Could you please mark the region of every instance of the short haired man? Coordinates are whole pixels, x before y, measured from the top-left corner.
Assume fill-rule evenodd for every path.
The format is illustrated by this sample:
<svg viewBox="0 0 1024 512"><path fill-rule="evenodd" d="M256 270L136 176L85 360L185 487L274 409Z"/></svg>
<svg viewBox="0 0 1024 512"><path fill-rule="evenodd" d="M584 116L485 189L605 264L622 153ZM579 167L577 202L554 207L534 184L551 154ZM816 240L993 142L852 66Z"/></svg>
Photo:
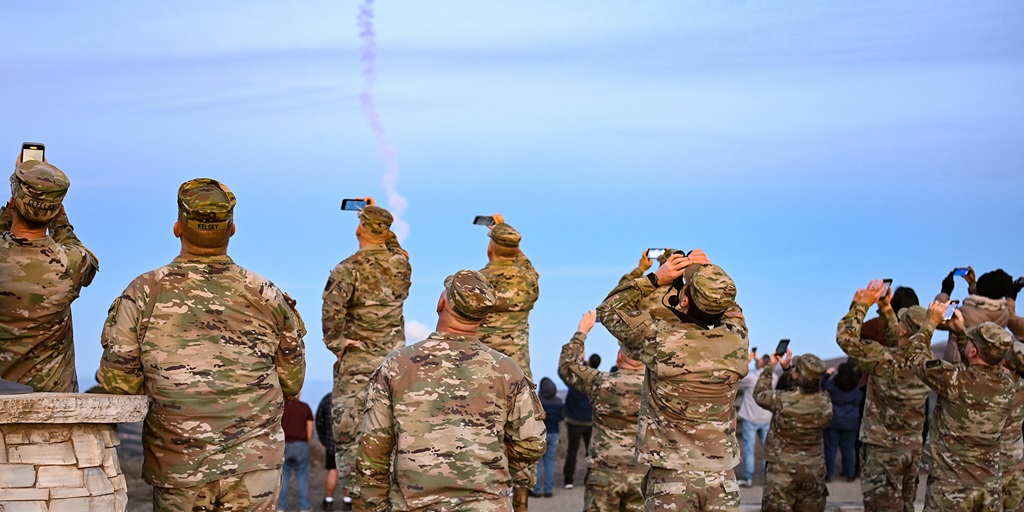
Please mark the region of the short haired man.
<svg viewBox="0 0 1024 512"><path fill-rule="evenodd" d="M512 474L533 464L545 453L544 412L529 380L514 360L482 344L476 335L480 324L497 302L494 290L479 272L464 269L448 277L437 305L438 319L436 330L426 340L393 352L372 376L357 459L358 501L362 500L367 511L464 510L512 512Z"/></svg>
<svg viewBox="0 0 1024 512"><path fill-rule="evenodd" d="M285 449L282 419L284 399L299 394L304 378L304 326L291 298L266 279L234 263L227 253L228 242L235 230L233 215L236 198L227 187L215 180L199 178L184 183L178 190L178 219L172 230L181 243L181 253L169 264L141 275L113 302L101 338L104 351L98 375L99 383L111 394L146 394L153 400L143 428L143 479L154 486L154 509L159 511L224 510L274 511L277 501Z"/></svg>
<svg viewBox="0 0 1024 512"><path fill-rule="evenodd" d="M644 493L646 510L692 510L697 502L699 510L736 510L739 506L739 489L731 470L739 463L739 451L735 433L736 416L735 401L739 380L747 374L748 338L742 312L736 303L736 285L722 268L711 264L702 250L697 249L688 255L675 253L657 271L617 287L597 309L599 320L619 341L630 357L644 362L646 366L644 400L639 422L636 451L637 463L651 465ZM649 314L637 308L643 298L670 284L677 291L672 297L677 323L655 322ZM686 275L681 284L676 280Z"/></svg>
<svg viewBox="0 0 1024 512"><path fill-rule="evenodd" d="M64 210L63 201L70 184L66 174L49 163L33 160L22 162L19 156L15 172L11 175L12 197L5 207L0 207L0 378L30 386L36 391L59 392L78 392L78 383L75 366L71 304L79 295L82 288L89 285L98 269L98 261L76 236Z"/></svg>

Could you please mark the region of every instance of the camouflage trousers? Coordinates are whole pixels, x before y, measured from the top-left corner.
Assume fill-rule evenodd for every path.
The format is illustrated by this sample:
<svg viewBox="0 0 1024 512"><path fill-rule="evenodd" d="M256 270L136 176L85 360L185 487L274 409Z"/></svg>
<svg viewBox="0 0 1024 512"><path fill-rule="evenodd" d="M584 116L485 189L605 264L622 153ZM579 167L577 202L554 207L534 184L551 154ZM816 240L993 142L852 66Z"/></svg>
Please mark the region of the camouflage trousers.
<svg viewBox="0 0 1024 512"><path fill-rule="evenodd" d="M334 369L334 384L332 394L332 420L335 443L335 455L340 487L351 488L351 476L355 469L356 456L358 447L357 440L363 422L365 401L372 373L379 367L385 357L381 356L373 356L365 352L356 351L346 353L341 364L336 363Z"/></svg>
<svg viewBox="0 0 1024 512"><path fill-rule="evenodd" d="M1005 471L1001 481L1003 512L1024 512L1024 468L1017 469L1012 468Z"/></svg>
<svg viewBox="0 0 1024 512"><path fill-rule="evenodd" d="M646 476L644 482L645 512L650 512L670 510L677 511L699 511L734 512L739 510L740 502L739 488L732 471L698 471L680 470L652 467Z"/></svg>
<svg viewBox="0 0 1024 512"><path fill-rule="evenodd" d="M792 465L779 463L768 463L766 473L766 480L762 498L762 511L771 512L820 512L825 510L826 500L828 492L825 482L825 469L823 463L811 466Z"/></svg>
<svg viewBox="0 0 1024 512"><path fill-rule="evenodd" d="M644 499L642 491L642 484L648 470L647 466L641 466L611 470L593 467L589 469L585 479L584 512L641 512L644 508Z"/></svg>
<svg viewBox="0 0 1024 512"><path fill-rule="evenodd" d="M921 457L921 449L914 450L903 448L888 448L875 445L863 444L861 448L861 485L865 511L894 512L913 512L918 485L919 465Z"/></svg>
<svg viewBox="0 0 1024 512"><path fill-rule="evenodd" d="M939 480L929 475L927 483L927 487L924 512L978 512L1001 511L1001 486L998 481L987 485L966 485L961 482Z"/></svg>
<svg viewBox="0 0 1024 512"><path fill-rule="evenodd" d="M273 512L277 505L281 481L281 469L273 469L254 471L214 481L201 485L184 488L168 488L154 487L153 502L153 509L162 512Z"/></svg>
<svg viewBox="0 0 1024 512"><path fill-rule="evenodd" d="M531 383L534 382L530 368L529 343L528 329L523 331L509 332L489 334L479 333L480 340L490 348L510 357L517 362Z"/></svg>

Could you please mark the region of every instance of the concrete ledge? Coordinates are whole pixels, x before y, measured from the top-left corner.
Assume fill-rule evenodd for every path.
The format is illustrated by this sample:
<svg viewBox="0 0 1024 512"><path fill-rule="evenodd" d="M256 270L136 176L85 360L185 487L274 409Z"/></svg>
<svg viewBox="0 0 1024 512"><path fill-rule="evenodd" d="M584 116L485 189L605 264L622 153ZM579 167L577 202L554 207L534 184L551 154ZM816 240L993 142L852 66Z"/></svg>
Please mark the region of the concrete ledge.
<svg viewBox="0 0 1024 512"><path fill-rule="evenodd" d="M98 394L88 393L31 393L16 395L0 395L0 424L34 423L38 424L71 423L100 423L104 424L141 421L147 415L150 400L147 396Z"/></svg>

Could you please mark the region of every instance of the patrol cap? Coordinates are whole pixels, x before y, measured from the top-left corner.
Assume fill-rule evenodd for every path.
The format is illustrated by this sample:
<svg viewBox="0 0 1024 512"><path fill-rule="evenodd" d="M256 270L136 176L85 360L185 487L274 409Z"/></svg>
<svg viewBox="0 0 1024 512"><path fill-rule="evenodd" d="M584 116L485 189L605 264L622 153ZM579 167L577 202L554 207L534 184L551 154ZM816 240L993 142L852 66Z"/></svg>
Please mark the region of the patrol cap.
<svg viewBox="0 0 1024 512"><path fill-rule="evenodd" d="M505 247L513 248L517 248L521 240L521 234L511 226L505 223L501 223L494 226L489 232L489 237L493 240L495 244Z"/></svg>
<svg viewBox="0 0 1024 512"><path fill-rule="evenodd" d="M57 216L64 198L70 185L70 181L62 171L48 163L35 160L28 160L20 164L10 178L14 204L20 214L30 221L47 223Z"/></svg>
<svg viewBox="0 0 1024 512"><path fill-rule="evenodd" d="M702 311L711 314L722 314L735 303L736 293L736 287L734 282L722 268L713 264L707 265L699 265L697 269L691 273L687 279L690 289L690 296L693 300L696 307Z"/></svg>
<svg viewBox="0 0 1024 512"><path fill-rule="evenodd" d="M667 248L662 254L657 257L657 261L658 261L660 265L664 265L670 257L674 254L678 252L684 252L677 249Z"/></svg>
<svg viewBox="0 0 1024 512"><path fill-rule="evenodd" d="M917 305L900 309L898 313L898 321L906 325L910 334L916 333L927 321L927 311L924 307Z"/></svg>
<svg viewBox="0 0 1024 512"><path fill-rule="evenodd" d="M471 270L461 270L445 279L446 299L456 313L465 318L474 321L482 321L496 304L496 296L493 288L479 272Z"/></svg>
<svg viewBox="0 0 1024 512"><path fill-rule="evenodd" d="M361 225L370 232L377 235L383 235L387 234L394 219L392 215L385 209L374 205L370 205L365 207L359 214Z"/></svg>
<svg viewBox="0 0 1024 512"><path fill-rule="evenodd" d="M966 332L967 337L972 341L978 349L981 357L986 363L993 365L999 364L1005 357L1013 342L1009 332L1005 329L992 322L985 322L977 326L969 329Z"/></svg>
<svg viewBox="0 0 1024 512"><path fill-rule="evenodd" d="M805 354L794 357L794 364L796 369L800 376L806 379L813 380L820 379L827 370L826 364L818 357L812 354Z"/></svg>
<svg viewBox="0 0 1024 512"><path fill-rule="evenodd" d="M207 178L196 178L183 183L179 188L177 197L179 220L190 228L198 230L226 230L231 226L236 199L233 193L223 184L215 180Z"/></svg>

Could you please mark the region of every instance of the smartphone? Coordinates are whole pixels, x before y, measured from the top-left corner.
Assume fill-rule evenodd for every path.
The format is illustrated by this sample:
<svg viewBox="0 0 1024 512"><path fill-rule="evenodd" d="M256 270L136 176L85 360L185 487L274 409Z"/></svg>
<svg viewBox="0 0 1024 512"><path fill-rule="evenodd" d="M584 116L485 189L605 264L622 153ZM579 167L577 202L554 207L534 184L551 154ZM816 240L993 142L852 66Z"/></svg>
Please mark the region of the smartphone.
<svg viewBox="0 0 1024 512"><path fill-rule="evenodd" d="M366 206L366 201L362 199L343 199L341 210L346 211L358 211L364 209Z"/></svg>
<svg viewBox="0 0 1024 512"><path fill-rule="evenodd" d="M1014 281L1015 286L1024 286L1024 276L1020 277L1019 277Z"/></svg>
<svg viewBox="0 0 1024 512"><path fill-rule="evenodd" d="M752 347L751 350L752 353L756 354L757 352L757 347Z"/></svg>
<svg viewBox="0 0 1024 512"><path fill-rule="evenodd" d="M953 318L955 312L958 308L960 301L958 300L952 300L950 304L948 305L943 317L943 321L947 321Z"/></svg>
<svg viewBox="0 0 1024 512"><path fill-rule="evenodd" d="M967 275L969 271L970 270L966 267L958 267L960 268L955 268L953 272L954 276L958 276L962 277Z"/></svg>
<svg viewBox="0 0 1024 512"><path fill-rule="evenodd" d="M481 216L479 215L474 218L473 225L490 226L495 226L495 221L493 216Z"/></svg>
<svg viewBox="0 0 1024 512"><path fill-rule="evenodd" d="M788 349L788 346L791 340L787 339L781 339L775 350L775 354L780 357L785 355Z"/></svg>
<svg viewBox="0 0 1024 512"><path fill-rule="evenodd" d="M646 257L651 260L659 258L666 250L662 248L649 248L646 252Z"/></svg>
<svg viewBox="0 0 1024 512"><path fill-rule="evenodd" d="M43 143L24 142L22 145L22 162L30 160L44 161L45 151L45 147Z"/></svg>
<svg viewBox="0 0 1024 512"><path fill-rule="evenodd" d="M889 278L891 279L884 279L883 282L883 292L882 297L884 297L888 295L890 290L893 279Z"/></svg>

